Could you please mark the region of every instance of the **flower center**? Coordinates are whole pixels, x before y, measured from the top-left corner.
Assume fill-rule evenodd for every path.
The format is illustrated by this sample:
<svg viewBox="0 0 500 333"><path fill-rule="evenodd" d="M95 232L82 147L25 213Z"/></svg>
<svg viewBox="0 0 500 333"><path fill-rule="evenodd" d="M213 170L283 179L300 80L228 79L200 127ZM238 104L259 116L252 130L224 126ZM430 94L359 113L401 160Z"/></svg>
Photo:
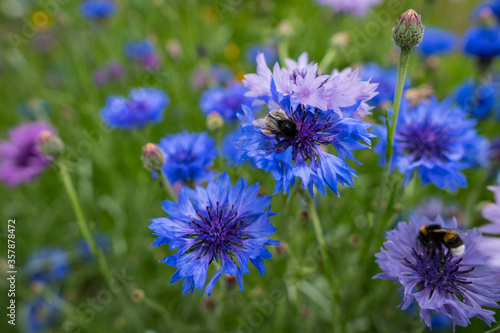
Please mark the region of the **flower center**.
<svg viewBox="0 0 500 333"><path fill-rule="evenodd" d="M431 297L433 291L437 288L441 291L460 295L463 300L463 291L465 291L465 286L471 283L463 275L468 273L474 270L474 265L470 268L461 270L464 266L460 264L463 259L453 256L449 250L445 254L442 249L425 249L423 253L419 253L412 247L414 263L405 257L404 259L415 272L420 279L417 285L420 290L428 287L432 288Z"/></svg>
<svg viewBox="0 0 500 333"><path fill-rule="evenodd" d="M442 161L446 161L446 154L448 150L449 143L453 140L447 127L443 125L429 125L419 126L413 123L402 127L394 137L406 153L408 153L413 161L423 158L432 159L436 159Z"/></svg>
<svg viewBox="0 0 500 333"><path fill-rule="evenodd" d="M21 150L15 160L16 161L16 165L20 167L26 167L30 165L31 160L37 156L36 152L35 151L36 145L35 143L31 143L30 145Z"/></svg>
<svg viewBox="0 0 500 333"><path fill-rule="evenodd" d="M234 254L234 250L243 248L243 243L242 241L251 237L242 232L240 229L246 218L237 216L237 212L234 212L234 205L229 210L227 206L221 207L217 201L215 209L208 205L204 211L196 210L199 219L193 219L191 222L196 231L186 236L197 239L187 252L198 252L198 259L206 255L210 255L210 262L215 259L218 263L220 257L224 254L232 259Z"/></svg>

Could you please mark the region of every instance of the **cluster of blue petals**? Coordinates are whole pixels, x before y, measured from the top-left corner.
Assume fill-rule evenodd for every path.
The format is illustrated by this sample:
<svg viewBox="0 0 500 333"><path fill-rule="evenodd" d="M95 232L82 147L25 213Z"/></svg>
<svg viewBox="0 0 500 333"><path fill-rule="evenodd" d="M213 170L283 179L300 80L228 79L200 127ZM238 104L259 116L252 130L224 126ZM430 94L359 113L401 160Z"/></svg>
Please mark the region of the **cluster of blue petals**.
<svg viewBox="0 0 500 333"><path fill-rule="evenodd" d="M426 26L424 34L422 40L418 46L417 46L416 50L426 57L437 55L442 55L448 53L452 51L456 48L458 41L458 37L452 32L439 28Z"/></svg>
<svg viewBox="0 0 500 333"><path fill-rule="evenodd" d="M103 19L108 17L112 15L116 12L117 8L117 4L113 1L109 0L87 0L80 3L80 10L83 16L89 19Z"/></svg>
<svg viewBox="0 0 500 333"><path fill-rule="evenodd" d="M249 186L242 177L234 186L226 173L222 173L216 181L210 181L206 188L198 186L194 189L182 187L178 196L178 202L164 201L163 208L168 216L152 219L150 227L157 238L151 246L169 245L171 250L177 248L178 252L161 260L169 265L178 268L169 283L173 283L183 279L183 294L199 289L210 296L215 284L222 274L227 274L238 278L240 289L243 289L243 273L249 273L248 260L254 265L261 275L266 273L263 259L271 259L271 254L265 247L271 245L280 245L280 242L267 238L275 233L275 227L269 222L269 218L276 214L268 208L272 198L267 196L256 197L260 186L256 184ZM214 260L221 266L207 284L208 267Z"/></svg>
<svg viewBox="0 0 500 333"><path fill-rule="evenodd" d="M226 87L214 87L204 92L201 97L200 107L204 113L208 115L213 112L219 113L225 120L230 121L237 119L237 113L241 112L241 106L245 105L252 108L252 104L255 98L245 96L249 89L238 83L234 83Z"/></svg>

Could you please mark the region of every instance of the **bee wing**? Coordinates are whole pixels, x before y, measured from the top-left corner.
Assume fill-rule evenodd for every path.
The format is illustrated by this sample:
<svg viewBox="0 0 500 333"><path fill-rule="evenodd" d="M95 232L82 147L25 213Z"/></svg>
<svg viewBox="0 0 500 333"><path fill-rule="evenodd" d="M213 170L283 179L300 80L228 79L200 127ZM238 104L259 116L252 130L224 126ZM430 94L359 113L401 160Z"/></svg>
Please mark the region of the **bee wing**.
<svg viewBox="0 0 500 333"><path fill-rule="evenodd" d="M252 122L253 125L261 129L267 129L266 122L265 118L258 118Z"/></svg>
<svg viewBox="0 0 500 333"><path fill-rule="evenodd" d="M283 112L280 106L277 102L273 100L269 100L268 105L269 111L272 112Z"/></svg>
<svg viewBox="0 0 500 333"><path fill-rule="evenodd" d="M266 116L274 121L290 121L290 119L283 110L279 110L281 111L272 111Z"/></svg>
<svg viewBox="0 0 500 333"><path fill-rule="evenodd" d="M464 234L469 232L470 231L462 230L447 228L443 228L439 229L429 230L432 232L443 232L456 235Z"/></svg>

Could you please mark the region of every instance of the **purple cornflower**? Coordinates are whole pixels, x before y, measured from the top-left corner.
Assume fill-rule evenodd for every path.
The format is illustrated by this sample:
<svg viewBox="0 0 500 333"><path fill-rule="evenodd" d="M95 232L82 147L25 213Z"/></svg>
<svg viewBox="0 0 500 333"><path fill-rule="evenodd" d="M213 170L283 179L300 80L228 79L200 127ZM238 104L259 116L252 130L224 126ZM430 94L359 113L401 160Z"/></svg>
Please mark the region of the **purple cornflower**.
<svg viewBox="0 0 500 333"><path fill-rule="evenodd" d="M43 122L34 122L21 125L9 131L9 139L0 143L0 180L7 185L13 187L34 180L36 176L46 169L50 164L50 158L45 157L41 152L38 143L40 133L45 130L55 133L57 132L49 125Z"/></svg>
<svg viewBox="0 0 500 333"><path fill-rule="evenodd" d="M231 121L237 119L237 113L241 111L241 106L244 105L251 107L254 100L253 98L245 96L245 94L249 89L238 83L234 83L227 87L228 88L215 87L203 92L200 102L200 107L205 114L208 115L213 112L217 112L226 120Z"/></svg>
<svg viewBox="0 0 500 333"><path fill-rule="evenodd" d="M260 53L257 57L257 74L245 74L243 84L251 90L246 95L267 102L271 96L271 80L274 80L277 92L293 98L295 102L305 105L309 105L312 113L316 108L324 111L332 110L342 118L343 114L341 108L349 107L360 101L360 105L352 116L359 119L368 113L371 108L366 102L375 96L377 85L366 81L362 81L358 76L358 71L347 68L340 72L336 69L329 75L317 75L317 64L309 63L307 53L303 53L296 61L292 59L284 59L288 68L281 68L278 63L275 64L272 72L267 66L264 54Z"/></svg>
<svg viewBox="0 0 500 333"><path fill-rule="evenodd" d="M392 68L387 69L381 68L378 64L374 63L368 63L363 65L360 70L361 78L375 84L378 84L377 89L378 94L369 100L369 104L380 106L385 103L389 103L393 101L394 97L397 80L397 70ZM410 88L410 80L407 78L404 85L404 89Z"/></svg>
<svg viewBox="0 0 500 333"><path fill-rule="evenodd" d="M141 128L150 123L160 122L163 118L163 111L169 102L168 96L162 91L158 89L148 88L131 89L129 93L130 97L129 100L122 96L111 96L107 98L106 104L101 111L101 117L108 127L129 130Z"/></svg>
<svg viewBox="0 0 500 333"><path fill-rule="evenodd" d="M494 235L500 235L500 186L489 186L488 189L494 193L495 203L488 204L483 208L482 213L483 218L492 222L479 228L481 232ZM489 264L500 268L500 237L483 237L478 244L479 249L489 256Z"/></svg>
<svg viewBox="0 0 500 333"><path fill-rule="evenodd" d="M490 59L500 55L500 27L494 26L475 26L468 29L463 37L464 45L463 46L465 53L483 59Z"/></svg>
<svg viewBox="0 0 500 333"><path fill-rule="evenodd" d="M94 83L98 86L102 86L106 84L110 80L117 82L121 80L124 76L125 70L122 64L118 62L111 62L107 64L100 67L94 71L93 75Z"/></svg>
<svg viewBox="0 0 500 333"><path fill-rule="evenodd" d="M91 19L104 19L112 15L116 12L117 8L117 4L113 1L109 0L87 0L80 3L80 10L84 17Z"/></svg>
<svg viewBox="0 0 500 333"><path fill-rule="evenodd" d="M423 56L427 57L437 55L442 55L451 52L456 48L458 41L458 37L454 33L440 28L425 26L425 33L421 42L416 48Z"/></svg>
<svg viewBox="0 0 500 333"><path fill-rule="evenodd" d="M24 269L28 276L31 282L49 283L62 281L69 273L70 269L67 252L61 249L47 247L38 249L27 259Z"/></svg>
<svg viewBox="0 0 500 333"><path fill-rule="evenodd" d="M265 246L280 245L280 242L267 238L275 233L276 229L269 221L270 217L276 214L268 208L272 198L267 196L257 197L259 185L255 183L248 188L247 181L242 178L233 186L230 177L223 172L216 181L210 181L206 188L197 186L195 190L181 186L178 202L164 201L163 208L169 217L153 218L149 227L157 238L151 246L158 246L169 243L170 249L178 248L178 252L161 260L169 265L178 268L170 282L171 283L184 279L182 289L184 294L199 289L210 295L215 284L222 274L228 274L237 277L241 291L243 288L243 273L249 273L248 260L254 265L261 275L266 273L263 259L270 259L271 255ZM222 265L206 285L209 265L214 261Z"/></svg>
<svg viewBox="0 0 500 333"><path fill-rule="evenodd" d="M397 167L405 176L405 182L409 181L416 171L423 184L432 183L441 189L447 187L454 192L457 187L467 187L466 177L459 171L465 168L487 162L489 143L485 138L477 134L474 128L476 121L472 119L466 119L464 110L451 106L451 99L447 99L440 103L435 97L431 97L428 102L423 102L412 108L407 100L402 100L394 141L394 152L391 163L391 168ZM380 137L374 151L380 155L383 163L386 147L387 130L386 126L375 126L374 133Z"/></svg>
<svg viewBox="0 0 500 333"><path fill-rule="evenodd" d="M331 7L334 11L338 12L352 14L350 15L361 17L366 15L374 5L381 4L382 0L315 0L319 5L323 5Z"/></svg>
<svg viewBox="0 0 500 333"><path fill-rule="evenodd" d="M308 188L312 197L314 185L322 195L326 195L325 185L332 191L337 193L337 182L343 185L352 186L354 170L347 165L345 158L355 160L351 151L370 148L359 142L360 140L369 145L371 140L374 136L366 131L371 125L360 120L350 117L359 107L360 101L349 107L340 109L343 117L338 116L333 110L323 111L313 107L293 102L290 96L283 96L277 92L273 80L272 85L273 101L279 102L279 106L290 120L296 124L297 131L296 135L288 136L281 136L276 133L265 133L262 127L257 126L253 113L248 107L243 106L243 114L238 116L243 123L241 136L236 139L243 152L242 159L252 158L257 167L273 173L276 182L274 194L282 190L287 193L294 184L296 175L302 179L303 188ZM337 156L333 155L322 149L320 145L325 146L332 145L336 150Z"/></svg>
<svg viewBox="0 0 500 333"><path fill-rule="evenodd" d="M153 44L148 38L141 40L128 42L125 47L125 53L127 57L137 62L142 65L144 69L151 70L156 70L160 65L160 59L157 53Z"/></svg>
<svg viewBox="0 0 500 333"><path fill-rule="evenodd" d="M479 232L475 229L460 236L465 243L465 252L459 257L453 255L442 244L435 248L425 248L418 238L421 228L426 225L437 224L447 228L458 228L455 218L445 223L439 216L433 221L424 218L412 218L409 223L398 222L396 229L387 232L387 239L381 251L376 254L376 261L383 272L373 276L377 278L391 280L398 282L402 285L404 292L403 302L398 306L403 310L411 306L415 300L420 308L419 317L431 329L431 316L435 313L449 317L452 321L453 325L466 326L470 323L470 318L477 317L490 325L494 320L494 312L481 307L487 307L498 308L497 303L500 299L499 271L487 265L488 257L480 252L476 244L482 237Z"/></svg>
<svg viewBox="0 0 500 333"><path fill-rule="evenodd" d="M165 155L165 163L162 169L171 184L178 182L185 183L193 182L198 183L209 180L214 176L214 172L207 169L207 166L211 166L217 155L216 142L206 133L190 133L185 131L174 135L168 135L164 138L160 140L159 146Z"/></svg>

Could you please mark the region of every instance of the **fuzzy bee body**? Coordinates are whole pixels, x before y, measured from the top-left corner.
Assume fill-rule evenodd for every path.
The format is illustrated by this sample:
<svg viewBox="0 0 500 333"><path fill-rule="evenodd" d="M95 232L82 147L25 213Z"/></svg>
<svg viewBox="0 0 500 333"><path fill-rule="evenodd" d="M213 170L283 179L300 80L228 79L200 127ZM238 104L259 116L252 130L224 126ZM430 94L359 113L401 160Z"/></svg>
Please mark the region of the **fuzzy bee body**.
<svg viewBox="0 0 500 333"><path fill-rule="evenodd" d="M292 117L287 115L280 107L276 102L271 100L268 104L269 110L270 112L264 118L260 118L253 121L253 124L261 129L266 134L274 134L278 137L288 139L297 137L298 133L298 129L297 125L295 121Z"/></svg>
<svg viewBox="0 0 500 333"><path fill-rule="evenodd" d="M462 256L465 251L465 245L463 241L460 237L460 231L456 229L444 228L438 224L432 224L421 227L419 234L418 239L426 249L437 249L442 252L442 246L448 248L452 255L458 257Z"/></svg>

